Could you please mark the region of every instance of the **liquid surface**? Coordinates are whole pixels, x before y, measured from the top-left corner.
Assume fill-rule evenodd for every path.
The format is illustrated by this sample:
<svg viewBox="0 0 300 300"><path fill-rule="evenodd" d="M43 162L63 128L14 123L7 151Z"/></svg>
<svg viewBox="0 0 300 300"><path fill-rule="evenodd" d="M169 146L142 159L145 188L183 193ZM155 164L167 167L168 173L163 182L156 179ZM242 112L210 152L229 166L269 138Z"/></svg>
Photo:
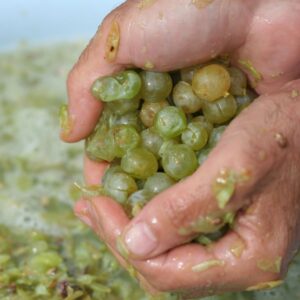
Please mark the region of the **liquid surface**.
<svg viewBox="0 0 300 300"><path fill-rule="evenodd" d="M0 268L0 300L65 299L67 294L72 299L141 300L152 299L140 290L134 280L121 269L102 243L72 215L72 206L77 194L72 187L74 181L81 182L82 158L83 144L69 145L61 143L58 138L58 116L59 106L66 101L65 83L66 75L85 45L79 43L70 43L41 48L21 48L9 53L0 54L0 206L0 250L1 266L5 264L5 268ZM300 258L291 266L286 284L274 290L256 293L252 292L247 293L204 298L208 300L265 300L300 299ZM52 268L53 272L47 273L43 270ZM166 295L163 299L177 299ZM32 266L38 266L34 273ZM52 285L55 278L57 285Z"/></svg>

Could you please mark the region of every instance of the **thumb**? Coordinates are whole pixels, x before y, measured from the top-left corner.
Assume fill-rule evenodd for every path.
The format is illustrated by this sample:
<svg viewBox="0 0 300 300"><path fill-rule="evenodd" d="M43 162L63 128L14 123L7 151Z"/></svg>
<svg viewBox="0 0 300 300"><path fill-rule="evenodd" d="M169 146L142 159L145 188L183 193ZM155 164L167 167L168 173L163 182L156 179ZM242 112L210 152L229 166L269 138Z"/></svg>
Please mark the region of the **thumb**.
<svg viewBox="0 0 300 300"><path fill-rule="evenodd" d="M91 86L96 78L118 72L129 66L135 66L141 68L150 68L156 71L169 71L193 65L210 59L222 53L228 53L239 47L243 43L257 0L250 3L232 0L228 1L222 0L200 5L203 1L182 0L178 1L160 0L154 1L132 0L126 2L110 14L104 21L99 30L70 73L68 80L69 108L68 113L67 132L62 132L62 137L65 141L74 142L86 137L93 129L100 115L102 107L101 103L95 100L90 91Z"/></svg>
<svg viewBox="0 0 300 300"><path fill-rule="evenodd" d="M286 109L291 110L291 101L286 93L270 96L262 96L258 99L236 119L232 122L219 143L207 160L192 176L170 188L154 198L126 228L122 236L125 244L132 257L144 260L158 255L177 246L188 242L198 235L215 231L223 225L229 213L235 213L243 207L250 205L247 201L252 198L251 194L263 187L272 176L268 176L272 170L278 169L288 153L286 141L292 138L293 128L287 128L294 125L282 125Z"/></svg>

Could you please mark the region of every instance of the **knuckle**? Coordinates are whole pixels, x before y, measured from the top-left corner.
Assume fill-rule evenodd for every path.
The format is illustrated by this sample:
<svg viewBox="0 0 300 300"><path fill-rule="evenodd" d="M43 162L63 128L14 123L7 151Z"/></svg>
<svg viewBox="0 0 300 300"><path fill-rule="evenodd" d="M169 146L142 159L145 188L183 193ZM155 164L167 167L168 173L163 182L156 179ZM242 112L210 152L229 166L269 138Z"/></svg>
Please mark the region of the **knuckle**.
<svg viewBox="0 0 300 300"><path fill-rule="evenodd" d="M168 222L175 230L179 230L179 229L188 225L197 218L197 206L195 202L193 196L191 199L190 195L181 194L175 197L171 197L166 200L163 204L163 210L165 214L166 218Z"/></svg>

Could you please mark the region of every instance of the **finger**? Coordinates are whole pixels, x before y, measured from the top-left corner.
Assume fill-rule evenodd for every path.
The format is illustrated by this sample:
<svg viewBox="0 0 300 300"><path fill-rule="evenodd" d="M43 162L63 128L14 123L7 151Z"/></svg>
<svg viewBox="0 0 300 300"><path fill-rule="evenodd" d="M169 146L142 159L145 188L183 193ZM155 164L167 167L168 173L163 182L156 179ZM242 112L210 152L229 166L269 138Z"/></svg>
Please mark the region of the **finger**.
<svg viewBox="0 0 300 300"><path fill-rule="evenodd" d="M170 1L166 0L154 1L148 3L138 0L128 1L114 11L106 18L95 37L85 51L71 72L68 79L69 109L70 129L68 134L61 134L64 140L71 142L80 140L89 134L94 127L99 117L102 105L94 99L90 92L90 87L96 78L120 71L127 66L133 65L142 68L150 67L154 70L161 71L167 71L177 69L204 61L216 56L221 53L230 52L241 45L257 1L253 1L245 3L240 1L215 1L205 7L200 7L198 1L193 4L190 0ZM110 44L111 33L115 31L117 25L118 30L119 44L112 47L114 55L113 61L107 61L107 48ZM177 43L180 37L181 43Z"/></svg>
<svg viewBox="0 0 300 300"><path fill-rule="evenodd" d="M280 257L284 252L284 244L279 241L274 243L274 238L276 234L274 227L270 227L270 216L265 223L261 216L260 208L258 208L255 213L240 215L236 223L235 228L219 241L207 247L194 244L185 245L172 250L168 253L149 260L147 264L140 263L139 268L140 271L154 287L161 291L176 292L184 291L184 296L189 298L196 297L201 297L229 292L234 292L267 288L274 287L280 284L286 270L283 266L283 262ZM268 237L265 236L267 231Z"/></svg>
<svg viewBox="0 0 300 300"><path fill-rule="evenodd" d="M132 256L138 259L145 259L156 256L174 247L187 242L196 235L213 231L223 225L227 213L234 213L241 208L250 204L246 201L252 193L266 185L265 178L269 181L271 172L279 168L291 151L287 151L291 147L295 147L293 133L295 131L294 122L286 122L286 118L297 115L297 101L293 101L290 96L290 91L279 94L261 97L257 100L231 124L218 145L203 165L190 177L155 197L127 227L123 235L124 242Z"/></svg>
<svg viewBox="0 0 300 300"><path fill-rule="evenodd" d="M105 162L100 162L94 161L90 159L86 156L84 156L84 176L86 184L90 186L97 185L101 185L101 180L106 171L109 166L109 163Z"/></svg>
<svg viewBox="0 0 300 300"><path fill-rule="evenodd" d="M106 223L110 229L109 221L110 217L118 219L117 226L121 226L122 223L124 227L128 222L128 218L125 213L121 205L112 199L108 197L103 196L99 197L89 197L85 196L81 201L78 201L74 209L76 215L89 226L93 228L96 232L101 233L102 239L109 241L111 239L113 239L114 235L112 236L108 235L108 239L105 235L105 227ZM84 161L84 175L86 184L89 186L101 185L101 180L106 170L109 166L109 164L105 162L101 162L101 163L90 160L86 155ZM98 217L96 213L97 210L101 211L102 206L107 214L108 218L107 222ZM95 203L97 203L97 207L95 207Z"/></svg>
<svg viewBox="0 0 300 300"><path fill-rule="evenodd" d="M91 200L85 200L83 199L77 202L74 208L75 215L95 232L100 239L104 241L111 252L117 260L128 272L131 276L137 280L143 289L152 295L160 294L137 270L128 259L127 254L119 243L120 232L124 229L124 225L128 223L128 219L120 209L120 207L111 199L103 197L99 197ZM102 222L108 216L110 216L110 222ZM123 215L123 218L119 217Z"/></svg>
<svg viewBox="0 0 300 300"><path fill-rule="evenodd" d="M90 200L86 200L82 199L82 200L78 201L74 207L74 211L77 217L93 230L98 236L102 240L106 242L104 238L105 235L102 228L98 223L98 213L94 213L100 208L102 212L106 210L100 205L91 205ZM150 285L144 277L138 273L122 254L118 251L116 247L117 243L115 241L111 244L107 243L106 245L111 253L112 253L119 263L123 267L127 270L131 276L137 279L143 289L154 295L158 293L158 291Z"/></svg>

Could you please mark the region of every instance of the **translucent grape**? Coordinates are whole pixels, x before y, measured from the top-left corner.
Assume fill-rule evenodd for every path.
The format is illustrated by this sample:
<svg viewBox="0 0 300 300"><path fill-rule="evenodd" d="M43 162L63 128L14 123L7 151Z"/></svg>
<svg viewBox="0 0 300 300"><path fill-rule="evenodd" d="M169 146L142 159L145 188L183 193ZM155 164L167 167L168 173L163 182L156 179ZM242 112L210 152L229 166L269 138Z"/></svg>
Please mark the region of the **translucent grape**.
<svg viewBox="0 0 300 300"><path fill-rule="evenodd" d="M164 173L160 172L159 172L148 178L146 182L145 181L144 189L150 192L154 195L154 194L158 194L163 191L167 189L176 183L171 177Z"/></svg>
<svg viewBox="0 0 300 300"><path fill-rule="evenodd" d="M202 68L195 72L192 83L192 87L195 93L199 98L207 101L212 102L222 97L226 96L229 90L231 83L230 75L226 68L220 65L216 64L212 64Z"/></svg>
<svg viewBox="0 0 300 300"><path fill-rule="evenodd" d="M137 185L135 181L132 177L127 174L123 172L119 172L115 170L115 171L110 174L106 179L104 185L104 193L109 196L113 198L120 203L124 204L127 200L130 195L138 189Z"/></svg>
<svg viewBox="0 0 300 300"><path fill-rule="evenodd" d="M124 71L112 76L101 77L95 81L92 87L92 92L95 97L100 100L104 102L110 102L118 100L129 100L133 99L138 95L140 91L142 86L142 82L139 74L134 71L128 70L130 71Z"/></svg>
<svg viewBox="0 0 300 300"><path fill-rule="evenodd" d="M211 132L210 138L208 143L208 147L210 148L214 148L218 143L220 140L223 134L227 127L228 126L220 126L218 127L213 129L212 134Z"/></svg>
<svg viewBox="0 0 300 300"><path fill-rule="evenodd" d="M244 96L246 92L247 84L247 78L245 74L240 70L234 67L227 68L231 78L231 84L229 92L233 95L236 96Z"/></svg>
<svg viewBox="0 0 300 300"><path fill-rule="evenodd" d="M143 147L151 152L156 156L159 156L159 151L164 141L163 140L160 136L154 129L155 128L149 128L141 132L142 144Z"/></svg>
<svg viewBox="0 0 300 300"><path fill-rule="evenodd" d="M188 114L190 113L194 113L198 111L202 108L202 100L197 97L193 91L192 87L190 84L183 81L181 81L174 87L173 92L173 100L176 106L182 108L183 111Z"/></svg>
<svg viewBox="0 0 300 300"><path fill-rule="evenodd" d="M214 128L212 123L208 122L204 116L196 116L198 117L194 117L191 121L193 123L200 123L207 131L208 135L210 135L213 129Z"/></svg>
<svg viewBox="0 0 300 300"><path fill-rule="evenodd" d="M141 109L140 114L140 118L143 124L147 127L152 127L154 124L154 120L157 113L164 108L170 105L169 104L166 100L161 100L163 101L155 102L144 102Z"/></svg>
<svg viewBox="0 0 300 300"><path fill-rule="evenodd" d="M137 131L141 131L143 126L140 120L137 112L130 112L123 115L118 115L114 114L110 116L109 123L110 127L112 127L116 125L129 125L134 127Z"/></svg>
<svg viewBox="0 0 300 300"><path fill-rule="evenodd" d="M162 73L146 71L142 71L140 75L141 75L142 81L142 91L141 95L144 100L148 102L157 102L167 98L171 92L173 87L172 79L170 75L167 73Z"/></svg>
<svg viewBox="0 0 300 300"><path fill-rule="evenodd" d="M146 179L156 173L158 169L158 163L154 155L149 151L143 148L137 148L127 152L122 158L121 162L121 166L124 171L129 174L135 178L140 179Z"/></svg>
<svg viewBox="0 0 300 300"><path fill-rule="evenodd" d="M88 157L93 160L98 161L107 161L111 162L115 157L114 150L113 152L114 145L113 138L111 134L109 134L109 120L111 113L109 110L105 109L102 114L101 118L94 131L86 140L85 145L85 150Z"/></svg>
<svg viewBox="0 0 300 300"><path fill-rule="evenodd" d="M182 109L172 106L168 106L163 109L157 113L157 114L154 121L154 126L156 130L162 137L167 138L173 138L179 136L185 129L187 125L187 120L185 115Z"/></svg>
<svg viewBox="0 0 300 300"><path fill-rule="evenodd" d="M198 163L200 167L206 160L207 160L208 156L210 153L212 149L210 148L204 148L206 149L202 149L198 154Z"/></svg>
<svg viewBox="0 0 300 300"><path fill-rule="evenodd" d="M147 203L153 196L153 194L149 191L143 189L138 191L137 191L131 195L128 199L128 203L131 208L131 215L134 217L138 214Z"/></svg>
<svg viewBox="0 0 300 300"><path fill-rule="evenodd" d="M108 134L111 134L113 138L113 151L116 157L120 157L121 158L127 151L135 148L140 144L141 140L141 138L139 134L136 129L132 126L128 125L116 125L110 129L110 133Z"/></svg>
<svg viewBox="0 0 300 300"><path fill-rule="evenodd" d="M180 70L181 80L190 84L192 84L193 77L196 71L204 66L204 64L201 64L199 65L185 68Z"/></svg>
<svg viewBox="0 0 300 300"><path fill-rule="evenodd" d="M237 104L235 99L233 96L229 95L230 96L220 98L216 101L212 102L204 102L203 109L203 113L206 119L210 122L214 124L221 124L225 123L231 119L236 115L237 111Z"/></svg>
<svg viewBox="0 0 300 300"><path fill-rule="evenodd" d="M140 103L140 99L138 96L137 98L130 100L119 100L107 103L107 106L114 114L119 115L123 115L132 112L136 112L139 107Z"/></svg>
<svg viewBox="0 0 300 300"><path fill-rule="evenodd" d="M237 114L238 114L252 103L258 96L254 91L250 90L246 90L246 94L243 96L238 96L236 97L237 107L238 105Z"/></svg>
<svg viewBox="0 0 300 300"><path fill-rule="evenodd" d="M165 152L162 159L162 165L165 172L171 177L176 180L182 179L192 174L196 170L198 166L198 162L195 154L191 148L185 145L179 144L181 145L175 145L168 147L168 151Z"/></svg>
<svg viewBox="0 0 300 300"><path fill-rule="evenodd" d="M167 152L170 146L176 145L180 143L176 140L172 139L170 140L168 140L164 141L160 148L159 152L159 156L162 158L165 152Z"/></svg>
<svg viewBox="0 0 300 300"><path fill-rule="evenodd" d="M197 151L203 148L207 144L209 136L207 131L205 127L199 122L194 122L190 123L189 123L187 128L182 134L181 139L183 143L187 145L192 149L196 151Z"/></svg>
<svg viewBox="0 0 300 300"><path fill-rule="evenodd" d="M110 178L109 177L115 173L123 173L123 172L122 168L118 165L112 164L105 172L103 177L102 178L102 185L105 185L106 181Z"/></svg>

